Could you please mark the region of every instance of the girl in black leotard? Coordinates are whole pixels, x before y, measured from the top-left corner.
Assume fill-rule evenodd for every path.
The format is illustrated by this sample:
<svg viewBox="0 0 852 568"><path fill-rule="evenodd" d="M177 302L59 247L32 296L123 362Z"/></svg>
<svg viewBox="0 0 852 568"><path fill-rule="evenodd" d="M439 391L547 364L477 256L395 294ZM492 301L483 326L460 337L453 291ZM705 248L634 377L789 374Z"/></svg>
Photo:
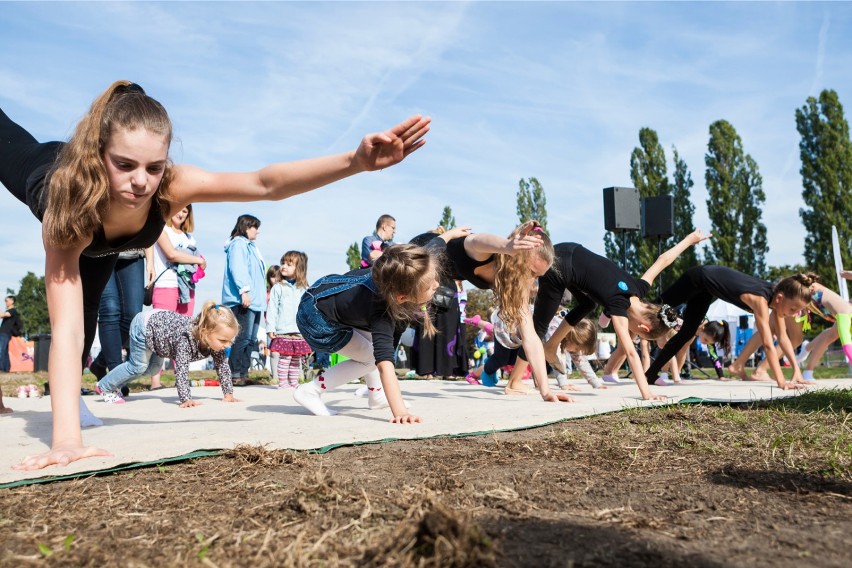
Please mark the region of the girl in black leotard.
<svg viewBox="0 0 852 568"><path fill-rule="evenodd" d="M785 288L773 289L770 283L723 266L698 266L689 269L671 286L662 293L662 300L673 305L686 304L683 314L683 324L680 330L666 345L651 364L646 374L649 381L655 381L662 367L693 338L713 301L721 299L754 314L757 331L760 335L777 384L785 390L800 387L786 381L782 373L770 326L770 317L774 322L782 351L791 361L795 361L795 354L786 332L785 317L789 317L802 310L810 300L809 294L801 295ZM794 380L799 383L801 376L797 367L794 371Z"/></svg>
<svg viewBox="0 0 852 568"><path fill-rule="evenodd" d="M573 325L592 312L597 304L603 307L605 316L611 318L620 346L624 346L630 367L644 400L657 400L667 398L653 394L648 387L640 358L633 345L632 337L637 334L649 340L659 337L676 324L676 313L673 309L646 302L642 299L650 288L651 282L685 250L709 237L696 231L661 255L653 265L637 280L609 260L593 253L576 243L563 243L555 246L557 259L553 267L540 280L534 311L535 330L542 338L566 290L571 292L577 305L571 310L546 343L545 350L548 362L558 370L562 369L555 350ZM523 357L515 367L509 386L524 369Z"/></svg>
<svg viewBox="0 0 852 568"><path fill-rule="evenodd" d="M500 317L509 329L517 329L533 366L533 374L543 399L549 402L557 401L572 402L572 398L563 393L552 393L549 388L544 353L540 338L536 333L529 307L529 292L535 279L550 269L554 256L552 243L536 221L530 221L518 227L506 238L485 234L471 234L469 228L457 228L445 233L430 243L445 242L446 269L454 279L466 280L482 289L494 289L495 303L500 312Z"/></svg>
<svg viewBox="0 0 852 568"><path fill-rule="evenodd" d="M311 190L362 171L376 170L396 164L422 145L431 119L415 116L384 132L365 136L357 150L333 156L272 165L252 173L213 173L189 166L173 166L168 156L173 127L164 108L134 83L119 80L97 98L67 144L56 142L41 144L0 111L0 181L43 222L43 237L46 255L46 284L52 336L49 370L52 409L54 414L52 450L41 455L28 457L16 468L35 469L107 453L103 450L83 446L79 419L82 361L92 342L100 294L112 270L118 252L151 246L162 232L165 218L194 202L278 200Z"/></svg>

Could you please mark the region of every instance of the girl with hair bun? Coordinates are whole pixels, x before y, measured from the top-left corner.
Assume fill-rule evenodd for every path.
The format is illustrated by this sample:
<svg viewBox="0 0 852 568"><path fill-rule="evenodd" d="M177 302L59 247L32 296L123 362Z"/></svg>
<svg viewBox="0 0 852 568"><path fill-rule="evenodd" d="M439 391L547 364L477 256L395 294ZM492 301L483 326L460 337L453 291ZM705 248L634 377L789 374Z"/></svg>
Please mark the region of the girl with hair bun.
<svg viewBox="0 0 852 568"><path fill-rule="evenodd" d="M424 317L424 309L438 288L438 266L426 248L409 244L390 245L370 268L355 270L342 275L330 275L319 279L303 294L295 319L303 338L314 351L340 354L349 358L331 367L311 382L300 384L294 393L294 400L315 415L326 416L334 414L321 399L322 393L364 376L368 391L368 400L371 410L390 406L393 423L405 424L420 422L422 418L409 414L402 397L394 366L395 348L408 321L419 319L426 335L434 335L435 328L429 317Z"/></svg>
<svg viewBox="0 0 852 568"><path fill-rule="evenodd" d="M770 283L726 267L709 265L690 268L661 295L662 301L675 305L685 304L681 329L661 350L646 372L649 381L656 381L663 366L692 340L704 319L711 304L718 298L754 314L757 332L763 345L778 386L784 390L800 388L801 375L796 368L792 382L787 382L783 375L773 340L772 327L776 328L782 352L792 360L796 357L787 334L785 318L793 315L804 308L810 296L782 288L773 289ZM746 378L742 365L747 358L742 356L728 368L731 372Z"/></svg>
<svg viewBox="0 0 852 568"><path fill-rule="evenodd" d="M96 389L107 403L120 404L125 402L119 391L133 380L160 369L165 358L171 359L175 366L175 380L181 408L188 408L202 404L192 399L188 374L190 362L212 358L226 402L239 402L234 396L230 370L224 350L232 345L239 329L239 325L230 309L207 300L196 318L168 310L145 311L135 316L131 324L127 361L112 370L96 384Z"/></svg>
<svg viewBox="0 0 852 568"><path fill-rule="evenodd" d="M274 164L253 172L213 173L196 167L172 164L168 154L173 132L172 123L164 107L133 82L117 80L96 99L68 142L41 143L0 110L0 182L42 222L42 234L46 256L45 280L52 335L49 363L53 432L51 449L40 455L27 457L15 469L32 470L55 464L62 465L88 457L108 455L107 451L83 445L80 422L82 369L94 338L100 295L114 268L118 252L150 248L161 234L166 220L191 203L237 201L283 200L362 172L379 170L398 163L425 143L423 136L428 132L430 119L414 116L386 131L365 136L356 150L331 156Z"/></svg>
<svg viewBox="0 0 852 568"><path fill-rule="evenodd" d="M544 335L549 322L558 309L565 290L571 291L576 304L545 344L546 359L557 371L565 373L556 349L568 332L599 305L603 307L603 315L612 321L620 347L624 348L630 368L644 400L664 400L665 396L653 394L648 386L640 357L635 348L632 339L635 334L647 339L655 339L680 324L677 312L669 306L650 303L643 299L655 278L686 249L710 237L696 230L659 257L640 279L635 278L608 259L593 253L577 243L562 243L555 246L556 258L554 265L540 280L534 311L535 328L540 337Z"/></svg>
<svg viewBox="0 0 852 568"><path fill-rule="evenodd" d="M774 290L789 297L797 296L809 301L805 310L835 324L821 333L816 339L804 348L796 360L801 364L810 356L811 360L802 374L802 381L810 382L814 380L813 371L830 344L839 338L845 357L852 365L852 333L849 328L852 323L852 306L838 294L820 283L818 275L810 272L793 275L780 281ZM757 345L751 339L744 348L745 360L757 349ZM768 361L767 357L754 372L755 380L759 380L761 373ZM804 314L803 323L807 321L807 314Z"/></svg>

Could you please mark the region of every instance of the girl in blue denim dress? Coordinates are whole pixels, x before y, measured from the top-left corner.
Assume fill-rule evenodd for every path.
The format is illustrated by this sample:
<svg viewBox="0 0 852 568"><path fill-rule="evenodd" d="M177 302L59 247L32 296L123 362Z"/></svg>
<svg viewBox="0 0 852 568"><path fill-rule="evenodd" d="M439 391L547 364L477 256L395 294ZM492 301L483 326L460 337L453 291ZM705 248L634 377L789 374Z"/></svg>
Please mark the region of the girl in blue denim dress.
<svg viewBox="0 0 852 568"><path fill-rule="evenodd" d="M334 414L320 399L323 393L363 376L367 385L369 405L372 409L389 406L393 415L392 423L413 423L422 421L419 417L409 414L402 398L394 366L395 346L407 322L419 318L426 334L435 334L435 328L428 317L422 318L424 307L431 299L438 286L438 264L424 247L407 244L389 246L371 268L352 271L343 275L332 275L321 278L303 294L297 314L297 325L305 341L316 351L341 354L349 358L332 367L311 382L300 385L294 393L295 400L314 414L326 416Z"/></svg>

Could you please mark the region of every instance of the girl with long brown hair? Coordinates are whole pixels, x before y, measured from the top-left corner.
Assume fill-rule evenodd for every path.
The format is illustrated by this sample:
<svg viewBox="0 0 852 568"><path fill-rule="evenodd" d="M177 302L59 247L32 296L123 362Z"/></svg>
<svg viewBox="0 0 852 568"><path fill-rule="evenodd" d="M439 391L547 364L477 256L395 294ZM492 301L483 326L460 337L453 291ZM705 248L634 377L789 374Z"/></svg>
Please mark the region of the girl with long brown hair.
<svg viewBox="0 0 852 568"><path fill-rule="evenodd" d="M0 181L42 221L46 263L45 276L52 335L49 371L53 414L53 445L47 453L26 458L17 469L38 469L53 464L64 465L78 459L107 454L105 450L83 446L79 417L82 365L93 339L100 295L120 251L150 247L161 234L166 220L190 203L233 201L283 200L358 173L392 166L422 146L431 119L414 116L386 131L365 136L356 150L325 157L274 164L254 172L214 173L190 166L174 166L168 157L173 128L165 108L131 81L116 81L96 99L68 142L41 143L0 111Z"/></svg>

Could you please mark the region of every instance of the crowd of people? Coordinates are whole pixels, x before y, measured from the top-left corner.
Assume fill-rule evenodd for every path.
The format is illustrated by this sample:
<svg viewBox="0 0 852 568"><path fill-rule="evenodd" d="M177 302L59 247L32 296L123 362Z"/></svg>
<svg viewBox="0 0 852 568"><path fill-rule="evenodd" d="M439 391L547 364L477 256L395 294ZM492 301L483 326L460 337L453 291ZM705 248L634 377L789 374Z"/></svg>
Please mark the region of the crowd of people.
<svg viewBox="0 0 852 568"><path fill-rule="evenodd" d="M704 321L710 303L718 297L754 314L757 326L755 347L763 345L772 378L783 390L802 388L812 376L796 371L788 382L781 371L779 351L791 361L797 359L790 320L807 308L835 322L834 331L812 343L811 362L838 336L852 363L851 306L809 274L792 275L775 285L725 267L701 265L688 270L654 302L647 300L653 280L687 249L711 237L697 231L683 238L638 278L577 243L555 243L536 221L524 222L504 237L460 227L423 232L405 243L394 243L396 219L382 214L373 233L362 240L360 269L307 281L308 255L289 249L269 268L255 243L262 222L252 215L240 215L225 247L226 264L220 302L207 300L194 317L195 285L208 266L194 238L193 203L227 201L282 200L361 172L378 170L398 164L424 144L431 120L416 115L385 131L366 135L355 150L336 155L271 165L255 172L215 173L169 161L172 126L166 110L137 84L118 80L94 101L68 142L40 143L0 110L0 182L42 222L52 341L48 368L54 436L49 452L25 458L17 469L36 469L109 453L82 443L81 419L86 409L80 395L81 378L98 325L102 336L102 352L90 365L104 402L124 403L123 391L134 378L151 375L151 389L162 388L159 376L165 357L173 363L180 408L195 407L188 376L189 362L211 358L226 402L237 403L233 386L246 383L262 320L278 386L314 415L332 415L322 394L356 379L364 379L370 409L389 408L394 424L421 422L403 398L394 363L401 335L409 327L415 330L411 351L411 368L424 377L464 378L471 384L497 385L497 370L511 368L505 394L527 394L522 379L529 374L543 402L573 402L564 373L567 355L594 388L605 388L626 360L643 400L666 399L650 387L669 384L660 371L669 365L676 380L688 344L695 336L730 354L730 332ZM598 329L611 326L619 343L600 379L584 358L595 350ZM462 311L463 281L494 294L492 314L467 314ZM344 359L313 378L301 377L306 355L336 353ZM482 366L470 370L465 337L465 322L494 347L479 353ZM661 348L655 359L642 361L635 340L657 341ZM735 376L744 377L744 353L728 368ZM145 281L153 310L143 310ZM557 372L557 389L550 389L550 370ZM596 323L589 318L598 308L604 313Z"/></svg>

